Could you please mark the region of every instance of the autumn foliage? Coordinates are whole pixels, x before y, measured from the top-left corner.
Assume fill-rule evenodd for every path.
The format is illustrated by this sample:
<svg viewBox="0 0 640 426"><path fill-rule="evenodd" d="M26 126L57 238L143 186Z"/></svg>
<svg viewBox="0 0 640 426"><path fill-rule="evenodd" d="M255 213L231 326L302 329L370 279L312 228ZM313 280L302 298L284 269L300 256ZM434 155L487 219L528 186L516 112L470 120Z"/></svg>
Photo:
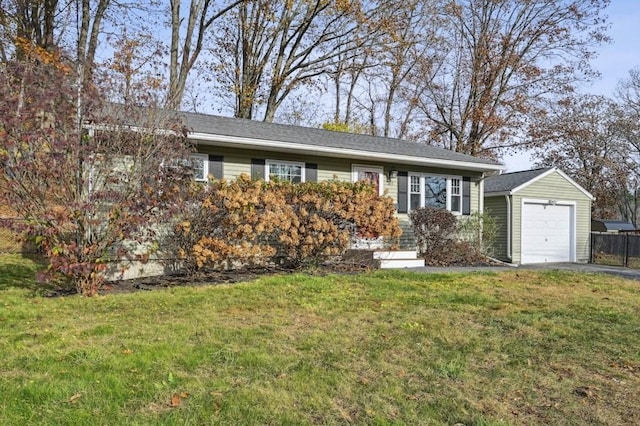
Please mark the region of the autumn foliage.
<svg viewBox="0 0 640 426"><path fill-rule="evenodd" d="M363 182L356 183L335 181L296 184L274 181L252 181L247 175L243 175L232 181L223 180L211 182L207 188L200 188L197 204L183 221L176 226L175 237L179 254L189 268L223 267L274 262L290 267L313 263L343 254L354 236L398 238L401 233L391 197L379 196L371 184Z"/></svg>
<svg viewBox="0 0 640 426"><path fill-rule="evenodd" d="M87 295L94 295L103 283L107 267L125 259L147 258L149 254L142 251L139 247L152 246L158 236L157 230L180 208L183 183L188 180L188 169L167 166L169 162L187 158L191 150L177 118L140 105L151 105L146 92L138 92L135 105L116 105L99 102L103 97L97 87L77 88L78 76L73 75L61 56L25 44L24 51L30 55L24 61L12 61L3 65L0 80L0 204L11 206L17 220L2 222L14 231L26 235L45 257L48 266L40 278L44 280L63 278L60 282L74 286L78 292ZM131 130L129 124L135 124L140 130Z"/></svg>

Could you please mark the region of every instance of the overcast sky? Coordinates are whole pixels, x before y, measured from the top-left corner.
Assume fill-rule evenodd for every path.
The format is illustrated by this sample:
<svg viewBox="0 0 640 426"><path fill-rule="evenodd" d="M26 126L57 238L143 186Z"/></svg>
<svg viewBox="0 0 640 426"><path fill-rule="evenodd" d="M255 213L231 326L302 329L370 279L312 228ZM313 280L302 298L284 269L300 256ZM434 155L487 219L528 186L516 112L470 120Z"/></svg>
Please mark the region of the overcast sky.
<svg viewBox="0 0 640 426"><path fill-rule="evenodd" d="M640 0L612 0L607 12L611 26L609 34L613 39L611 43L598 49L598 55L593 62L593 67L601 73L601 79L589 87L581 88L586 93L590 93L613 97L619 80L627 77L629 70L635 67L640 67L640 39L638 35L640 31ZM502 159L507 167L506 172L525 170L532 168L532 164L528 154L518 154Z"/></svg>

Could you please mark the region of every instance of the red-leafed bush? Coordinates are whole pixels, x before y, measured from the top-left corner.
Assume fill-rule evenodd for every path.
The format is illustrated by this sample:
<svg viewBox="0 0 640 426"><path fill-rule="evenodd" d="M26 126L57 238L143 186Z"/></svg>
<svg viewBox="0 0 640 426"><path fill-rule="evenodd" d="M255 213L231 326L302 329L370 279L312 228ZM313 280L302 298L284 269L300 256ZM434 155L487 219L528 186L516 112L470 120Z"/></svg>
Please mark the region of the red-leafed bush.
<svg viewBox="0 0 640 426"><path fill-rule="evenodd" d="M475 215L468 217L458 218L450 212L444 209L431 207L425 207L413 211L409 213L418 249L424 258L426 263L434 266L457 265L470 265L486 263L485 249L490 246L489 238L495 238L495 222L491 218Z"/></svg>

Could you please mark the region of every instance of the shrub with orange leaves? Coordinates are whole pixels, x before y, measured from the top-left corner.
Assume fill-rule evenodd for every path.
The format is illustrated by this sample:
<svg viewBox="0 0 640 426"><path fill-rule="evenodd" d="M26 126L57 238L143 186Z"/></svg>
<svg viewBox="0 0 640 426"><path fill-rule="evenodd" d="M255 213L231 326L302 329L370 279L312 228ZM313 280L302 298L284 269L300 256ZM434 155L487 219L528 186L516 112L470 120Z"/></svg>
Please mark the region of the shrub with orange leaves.
<svg viewBox="0 0 640 426"><path fill-rule="evenodd" d="M198 201L185 219L177 225L174 240L187 268L192 270L204 267L232 267L236 261L243 265L275 262L291 267L314 263L343 254L348 249L352 236L397 238L402 233L394 213L393 201L389 197L379 196L371 183L361 182L353 183L334 180L320 183L301 183L252 181L248 176L243 175L234 181L214 181L196 193Z"/></svg>

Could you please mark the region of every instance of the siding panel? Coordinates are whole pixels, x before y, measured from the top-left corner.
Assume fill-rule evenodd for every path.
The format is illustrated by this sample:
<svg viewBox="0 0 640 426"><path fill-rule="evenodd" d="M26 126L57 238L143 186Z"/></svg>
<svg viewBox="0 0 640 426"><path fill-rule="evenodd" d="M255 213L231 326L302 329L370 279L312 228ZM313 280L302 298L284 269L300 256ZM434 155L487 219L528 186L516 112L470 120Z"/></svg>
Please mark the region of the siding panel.
<svg viewBox="0 0 640 426"><path fill-rule="evenodd" d="M494 256L503 261L508 261L508 238L507 203L504 196L497 196L493 197L487 197L485 200L485 212L495 220L497 231L496 239L493 246Z"/></svg>

